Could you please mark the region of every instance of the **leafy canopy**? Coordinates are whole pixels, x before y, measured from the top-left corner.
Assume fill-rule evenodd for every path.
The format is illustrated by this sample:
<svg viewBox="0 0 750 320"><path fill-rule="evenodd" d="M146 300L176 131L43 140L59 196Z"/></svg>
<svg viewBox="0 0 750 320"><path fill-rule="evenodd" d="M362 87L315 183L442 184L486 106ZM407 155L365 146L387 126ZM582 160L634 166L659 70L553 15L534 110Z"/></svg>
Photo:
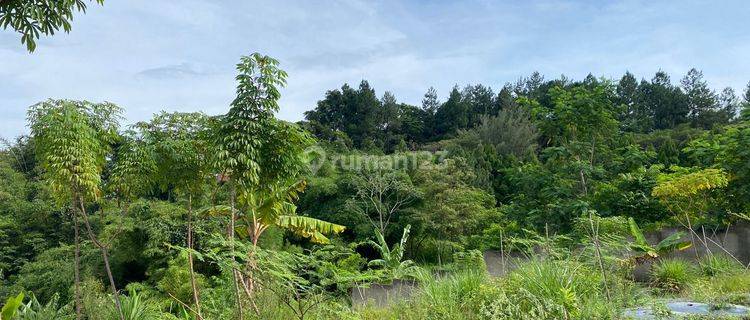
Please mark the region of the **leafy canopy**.
<svg viewBox="0 0 750 320"><path fill-rule="evenodd" d="M87 1L81 0L2 0L0 3L0 25L5 29L10 28L21 34L21 42L26 45L28 51L33 52L36 47L36 40L39 39L41 34L48 35L53 35L62 28L66 33L71 30L71 22L76 11L85 12L87 8ZM99 4L103 4L104 0L96 0L95 2Z"/></svg>
<svg viewBox="0 0 750 320"><path fill-rule="evenodd" d="M52 187L54 194L58 200L65 201L72 191L81 196L96 199L100 194L101 172L111 145L117 137L117 130L122 111L120 107L110 103L93 103L85 101L57 100L49 100L32 106L28 113L28 118L35 141L37 156L44 171L44 177Z"/></svg>

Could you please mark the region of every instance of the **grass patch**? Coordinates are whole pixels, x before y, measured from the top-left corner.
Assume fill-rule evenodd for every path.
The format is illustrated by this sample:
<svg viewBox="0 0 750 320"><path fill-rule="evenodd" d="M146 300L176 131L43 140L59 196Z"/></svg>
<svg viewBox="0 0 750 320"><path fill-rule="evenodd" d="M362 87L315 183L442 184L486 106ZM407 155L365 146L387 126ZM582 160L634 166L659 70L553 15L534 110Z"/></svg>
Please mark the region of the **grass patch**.
<svg viewBox="0 0 750 320"><path fill-rule="evenodd" d="M651 272L651 282L657 287L672 292L680 292L690 283L696 280L698 276L698 274L694 266L688 261L681 259L662 259L653 265Z"/></svg>

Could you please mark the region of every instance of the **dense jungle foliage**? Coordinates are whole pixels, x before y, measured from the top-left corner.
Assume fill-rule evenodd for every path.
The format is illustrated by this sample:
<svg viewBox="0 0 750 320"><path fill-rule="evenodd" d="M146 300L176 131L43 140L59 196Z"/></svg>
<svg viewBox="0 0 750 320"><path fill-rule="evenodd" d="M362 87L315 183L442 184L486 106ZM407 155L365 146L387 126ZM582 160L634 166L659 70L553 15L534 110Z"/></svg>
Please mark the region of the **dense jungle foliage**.
<svg viewBox="0 0 750 320"><path fill-rule="evenodd" d="M30 107L28 114L29 135L6 142L0 157L0 302L5 305L1 319L615 319L624 308L648 304L658 309L659 297L688 297L715 304L748 303L750 273L735 259L720 253L703 257L696 263L661 257L692 245L684 241L702 228L723 229L744 219L750 208L750 85L739 94L729 87L717 94L694 68L676 84L661 70L648 81L629 73L616 80L588 76L580 82L563 77L547 81L538 73L503 86L497 92L485 85L454 86L443 102L437 90L428 89L420 107L401 102L388 91L379 96L367 82L328 91L299 124L274 118L286 74L269 56L254 54L243 58L237 66L237 96L224 115L162 111L146 122L123 125L122 109L114 104L50 99ZM412 279L420 284L410 298L387 306L353 303L355 288ZM527 257L503 278L488 277L482 253L491 249ZM673 225L686 231L657 244L648 242L640 229L652 230ZM636 282L631 273L640 266L649 266L649 282Z"/></svg>

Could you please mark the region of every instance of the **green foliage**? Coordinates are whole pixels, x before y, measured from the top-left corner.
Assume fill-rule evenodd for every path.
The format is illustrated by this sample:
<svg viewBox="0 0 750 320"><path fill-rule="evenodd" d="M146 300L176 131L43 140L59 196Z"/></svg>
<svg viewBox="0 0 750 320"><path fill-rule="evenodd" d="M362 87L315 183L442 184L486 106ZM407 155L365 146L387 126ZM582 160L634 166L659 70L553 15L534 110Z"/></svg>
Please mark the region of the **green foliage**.
<svg viewBox="0 0 750 320"><path fill-rule="evenodd" d="M17 296L9 298L4 304L0 312L0 319L12 319L17 313L19 309L23 304L24 294L20 292Z"/></svg>
<svg viewBox="0 0 750 320"><path fill-rule="evenodd" d="M4 1L0 2L0 24L5 30L9 27L17 32L21 33L21 43L26 45L27 49L32 53L36 47L36 40L40 38L40 34L49 35L53 35L62 28L67 34L71 29L71 22L76 11L85 12L87 7L87 2L83 0L37 0L33 1ZM103 4L104 0L96 0L96 3Z"/></svg>
<svg viewBox="0 0 750 320"><path fill-rule="evenodd" d="M289 177L289 173L298 170L301 165L299 157L307 137L294 126L274 119L273 114L278 110L279 88L285 86L287 74L278 67L278 61L270 57L255 53L249 56L243 56L237 67L237 97L233 100L229 112L218 119L217 129L214 133L215 159L217 168L224 174L232 177L234 183L245 188L252 188L268 181L274 181L281 177ZM273 151L281 151L278 155Z"/></svg>
<svg viewBox="0 0 750 320"><path fill-rule="evenodd" d="M636 261L641 261L647 259L654 259L671 252L684 250L690 248L693 242L681 240L685 236L685 232L675 232L654 246L649 244L633 218L629 218L628 223L632 237L634 238L634 242L630 244L630 248L635 254Z"/></svg>
<svg viewBox="0 0 750 320"><path fill-rule="evenodd" d="M75 318L75 317L66 306L58 306L59 296L57 295L53 296L46 304L42 305L32 293L29 301L24 305L18 313L17 320L45 320L50 319L71 320Z"/></svg>
<svg viewBox="0 0 750 320"><path fill-rule="evenodd" d="M654 284L666 290L674 292L679 292L686 288L689 284L697 279L697 273L693 265L684 260L678 259L662 259L652 266L651 275L651 279Z"/></svg>
<svg viewBox="0 0 750 320"><path fill-rule="evenodd" d="M702 256L698 264L703 275L711 277L736 273L742 270L743 268L742 264L735 259L724 254L711 254L709 255Z"/></svg>
<svg viewBox="0 0 750 320"><path fill-rule="evenodd" d="M486 275L482 272L470 271L428 281L422 281L423 286L417 296L421 305L430 306L426 311L425 318L432 319L455 319L476 317L481 304L482 299L480 291L487 281Z"/></svg>
<svg viewBox="0 0 750 320"><path fill-rule="evenodd" d="M736 270L732 272L723 273L710 277L703 277L694 282L690 283L688 287L687 295L699 301L703 301L720 306L728 303L746 305L750 303L750 298L746 295L750 288L750 274L745 270Z"/></svg>
<svg viewBox="0 0 750 320"><path fill-rule="evenodd" d="M121 300L123 312L126 320L147 320L158 319L159 317L158 313L154 310L151 305L147 304L138 293L138 292L131 288L126 296Z"/></svg>
<svg viewBox="0 0 750 320"><path fill-rule="evenodd" d="M713 189L726 187L729 180L727 175L722 169L705 169L693 172L679 168L675 167L670 169L676 173L662 175L659 180L659 184L653 189L653 195L662 199L679 198L686 198L697 195L702 192Z"/></svg>
<svg viewBox="0 0 750 320"><path fill-rule="evenodd" d="M66 100L49 100L32 106L28 113L28 118L37 149L36 154L43 170L45 179L50 185L56 198L62 203L67 202L72 193L95 200L100 196L101 172L105 164L107 154L117 134L118 123L122 109L112 103L103 103L99 104Z"/></svg>
<svg viewBox="0 0 750 320"><path fill-rule="evenodd" d="M39 254L34 261L24 264L15 279L15 287L29 292L34 292L36 297L43 301L48 301L58 294L63 301L68 301L72 296L72 292L71 288L74 280L74 266L72 262L73 252L73 245L68 245L50 249ZM97 273L94 273L93 269L98 269L101 263L93 249L84 245L81 255L82 265L83 267L81 272L83 276L90 275L101 276Z"/></svg>
<svg viewBox="0 0 750 320"><path fill-rule="evenodd" d="M670 216L669 210L657 199L651 196L652 189L657 185L656 178L660 171L658 167L653 166L648 168L640 167L629 172L620 174L596 186L594 193L591 200L592 204L602 216L613 216L632 217L638 222L652 222L661 221ZM624 221L623 226L627 226L627 221Z"/></svg>
<svg viewBox="0 0 750 320"><path fill-rule="evenodd" d="M642 303L648 288L630 281L634 264L689 247L679 232L652 246L636 223L668 224L686 214L724 218L747 211L748 124L741 122L722 126L736 102L729 90L715 96L695 70L683 81L684 93L661 71L648 83L628 74L617 84L590 76L578 83L564 78L547 81L538 73L502 88L498 95L482 84L453 89L443 104L430 89L421 108L401 103L388 91L379 98L367 83L330 91L298 126L273 117L287 76L274 58L255 54L243 57L237 67L237 95L226 115L212 117L199 113L162 113L118 133L119 108L113 105L52 99L33 106L28 113L32 136L0 151L0 297L31 291L37 294L20 310L32 318L70 318L73 302L73 238L67 213L71 199L90 212L91 240L81 242L84 317L93 320L119 317L112 303L117 293L107 293L94 244L108 251L114 283L129 290L121 300L126 319L196 319L193 309L200 300L204 319L235 319L240 307L246 318L401 319L616 319L619 309ZM742 301L748 286L746 272L725 257L717 256L700 261L701 277L685 262L665 260L653 267L654 286L721 303ZM350 307L350 289L400 278L421 279L410 298L387 307ZM502 279L488 278L482 250L502 248L505 255L525 255L530 261L511 261L515 269ZM320 139L317 149L305 150L314 142L306 130ZM376 239L363 247L375 228ZM423 270L447 272L436 277ZM199 290L192 289L192 274Z"/></svg>
<svg viewBox="0 0 750 320"><path fill-rule="evenodd" d="M355 175L351 176L351 183L356 192L347 203L348 209L368 218L374 227L382 233L387 233L392 222L398 218L409 204L415 201L420 195L419 190L415 188L410 176L404 171L393 168L382 169L378 168L364 168Z"/></svg>
<svg viewBox="0 0 750 320"><path fill-rule="evenodd" d="M249 208L249 213L241 214L240 218L245 224L237 227L236 231L240 237L250 239L256 242L262 232L273 226L290 231L299 236L310 238L313 242L325 244L331 242L326 236L340 233L346 230L344 226L339 225L313 218L297 215L297 207L293 203L304 190L306 185L305 181L298 181L289 185L272 185L263 190L259 190L252 193L245 194L242 199L243 203ZM228 215L231 211L231 207L224 205L207 207L206 212L213 215L221 214ZM260 228L257 232L253 231L256 224Z"/></svg>
<svg viewBox="0 0 750 320"><path fill-rule="evenodd" d="M610 83L603 83L593 87L581 86L575 86L567 90L560 87L554 87L549 91L554 104L552 108L544 108L540 106L532 111L533 116L541 121L540 128L545 138L550 140L552 145L560 145L580 140L590 142L594 139L607 137L618 128L615 116L617 106L611 102Z"/></svg>
<svg viewBox="0 0 750 320"><path fill-rule="evenodd" d="M595 272L573 262L557 261L533 261L517 269L508 276L510 290L526 291L529 295L561 307L562 313L556 314L557 318L574 317L583 317L584 313L589 311L586 306L591 300L603 298L602 294L601 281Z"/></svg>
<svg viewBox="0 0 750 320"><path fill-rule="evenodd" d="M404 256L411 226L407 225L403 230L400 242L391 248L389 246L380 230L375 229L376 240L379 242L369 241L369 244L377 250L381 257L380 259L371 260L367 265L371 267L377 267L385 270L392 275L390 276L397 279L414 276L414 274L418 269L412 260L404 260Z"/></svg>
<svg viewBox="0 0 750 320"><path fill-rule="evenodd" d="M155 286L162 292L170 294L184 302L188 302L192 300L192 290L190 280L190 274L187 266L188 262L186 254L182 253L180 256L169 261L166 268L155 270L154 274L155 278L159 279ZM205 287L206 283L206 279L198 273L197 282L198 286ZM132 303L138 303L138 296L136 295Z"/></svg>
<svg viewBox="0 0 750 320"><path fill-rule="evenodd" d="M475 128L465 131L460 131L456 139L458 143L465 146L479 143L491 146L499 154L505 156L513 156L519 159L525 159L532 156L535 152L538 135L537 129L527 112L519 108L500 110L498 115L494 117L484 115L480 117L480 121Z"/></svg>
<svg viewBox="0 0 750 320"><path fill-rule="evenodd" d="M594 214L592 217L595 228L599 234L614 237L618 237L630 235L629 224L628 219L622 216L602 217ZM575 229L578 234L585 235L589 237L593 237L591 226L591 222L586 214L577 219Z"/></svg>
<svg viewBox="0 0 750 320"><path fill-rule="evenodd" d="M690 142L685 151L697 165L723 169L731 178L724 192L727 206L734 212L749 212L750 208L744 201L732 201L733 198L747 198L750 194L750 176L747 169L747 165L750 161L750 122L746 121L733 125L727 126L716 134L710 134Z"/></svg>
<svg viewBox="0 0 750 320"><path fill-rule="evenodd" d="M481 251L477 250L470 250L466 252L457 252L453 254L453 263L455 270L483 273L487 271L487 267L485 263L484 257Z"/></svg>

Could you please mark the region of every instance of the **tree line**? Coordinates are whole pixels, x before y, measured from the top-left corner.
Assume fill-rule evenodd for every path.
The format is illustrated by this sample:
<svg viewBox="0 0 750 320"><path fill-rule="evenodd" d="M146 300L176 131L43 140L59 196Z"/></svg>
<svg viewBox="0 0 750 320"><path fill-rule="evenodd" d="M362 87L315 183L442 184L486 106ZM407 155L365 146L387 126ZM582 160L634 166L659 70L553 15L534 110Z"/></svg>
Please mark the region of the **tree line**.
<svg viewBox="0 0 750 320"><path fill-rule="evenodd" d="M694 128L708 129L730 123L748 115L747 109L750 102L750 82L739 96L733 88L728 87L718 92L710 87L700 70L692 69L675 85L667 73L659 71L649 80L643 79L639 80L629 71L617 81L596 78L592 74L580 81L573 81L564 76L553 80L545 80L542 75L536 72L513 83L506 83L496 94L491 87L479 84L452 88L444 102L440 101L438 93L433 87L428 90L419 106L398 102L395 96L387 90L380 98L367 81L362 81L356 89L346 83L341 88L328 91L312 110L306 112L303 126L320 139L326 141L337 141L349 147L366 150L378 150L389 153L399 149L415 150L424 144L455 136L458 131L476 127L484 116L490 117L497 116L500 111L518 107L521 99L538 103L537 108L552 108L554 88L572 89L578 87L592 87L602 85L606 87L606 100L615 107L613 111L622 132L648 133L658 130L673 129L685 123ZM533 112L533 106L527 104L520 106L528 112Z"/></svg>

